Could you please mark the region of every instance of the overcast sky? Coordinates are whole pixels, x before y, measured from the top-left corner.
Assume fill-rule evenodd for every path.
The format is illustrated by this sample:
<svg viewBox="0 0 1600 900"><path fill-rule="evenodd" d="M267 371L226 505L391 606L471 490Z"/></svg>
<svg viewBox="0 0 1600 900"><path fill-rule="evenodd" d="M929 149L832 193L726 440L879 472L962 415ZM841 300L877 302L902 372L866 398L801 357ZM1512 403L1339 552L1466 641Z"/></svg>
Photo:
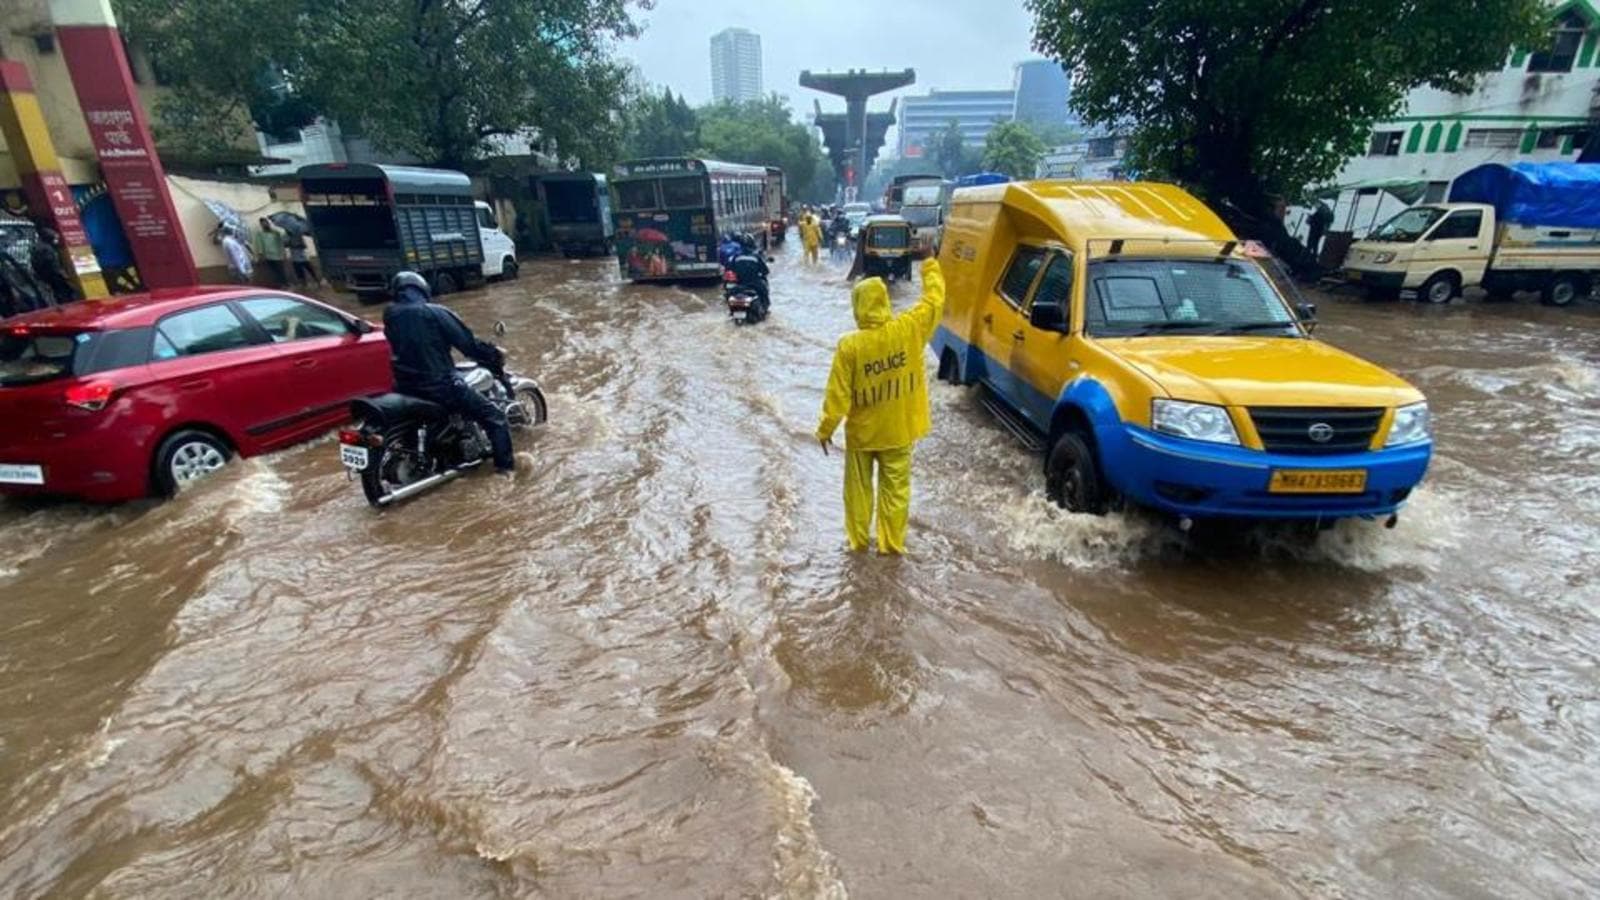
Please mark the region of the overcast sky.
<svg viewBox="0 0 1600 900"><path fill-rule="evenodd" d="M930 89L1009 89L1014 63L1036 56L1031 50L1031 18L1019 0L746 0L742 2L707 2L703 0L656 0L654 10L636 14L646 28L640 39L622 44L621 55L638 63L648 81L685 94L694 105L711 101L709 39L714 33L731 26L747 27L762 37L764 91L786 95L797 112L810 113L814 99L822 99L824 111L843 111L843 100L798 87L800 70L827 71L852 68L916 70L916 85L875 99L871 109L883 108L895 93L923 93Z"/></svg>

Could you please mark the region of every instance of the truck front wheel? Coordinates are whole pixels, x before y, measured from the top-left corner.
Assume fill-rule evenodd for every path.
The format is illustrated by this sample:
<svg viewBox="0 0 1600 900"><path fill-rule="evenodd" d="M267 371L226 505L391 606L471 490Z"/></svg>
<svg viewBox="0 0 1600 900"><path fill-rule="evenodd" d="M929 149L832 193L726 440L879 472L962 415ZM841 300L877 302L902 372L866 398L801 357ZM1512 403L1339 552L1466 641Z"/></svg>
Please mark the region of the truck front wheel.
<svg viewBox="0 0 1600 900"><path fill-rule="evenodd" d="M1541 300L1546 305L1561 307L1569 306L1580 297L1588 293L1589 287L1587 278L1577 273L1559 273L1548 282L1542 291Z"/></svg>
<svg viewBox="0 0 1600 900"><path fill-rule="evenodd" d="M1105 490L1093 451L1079 435L1069 432L1058 437L1047 458L1046 465L1047 493L1051 500L1071 512L1104 515L1107 507Z"/></svg>
<svg viewBox="0 0 1600 900"><path fill-rule="evenodd" d="M1442 304L1447 303L1456 296L1459 291L1459 280L1455 274L1450 272L1441 272L1430 277L1418 290L1418 298L1430 304Z"/></svg>

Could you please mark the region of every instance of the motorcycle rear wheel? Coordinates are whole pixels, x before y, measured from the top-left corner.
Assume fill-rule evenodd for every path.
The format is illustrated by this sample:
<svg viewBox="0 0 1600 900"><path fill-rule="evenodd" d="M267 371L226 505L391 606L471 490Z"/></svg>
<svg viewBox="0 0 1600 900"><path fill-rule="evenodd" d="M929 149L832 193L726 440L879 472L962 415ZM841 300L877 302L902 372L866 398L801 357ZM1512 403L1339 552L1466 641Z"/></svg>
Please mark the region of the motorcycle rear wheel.
<svg viewBox="0 0 1600 900"><path fill-rule="evenodd" d="M374 450L375 457L361 473L362 490L370 505L377 507L393 492L432 474L433 464L425 457L419 457L414 447L417 430L415 426L401 425L389 428L384 432L382 445Z"/></svg>

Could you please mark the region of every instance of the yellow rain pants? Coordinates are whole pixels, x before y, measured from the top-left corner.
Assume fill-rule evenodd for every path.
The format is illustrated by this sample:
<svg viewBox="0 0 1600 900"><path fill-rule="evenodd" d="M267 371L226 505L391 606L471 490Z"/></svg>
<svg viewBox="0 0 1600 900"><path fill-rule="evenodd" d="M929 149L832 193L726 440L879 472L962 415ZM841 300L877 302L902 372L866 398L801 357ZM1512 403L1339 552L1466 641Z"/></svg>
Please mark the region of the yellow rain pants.
<svg viewBox="0 0 1600 900"><path fill-rule="evenodd" d="M821 231L820 226L814 218L807 216L800 221L799 229L804 251L805 261L809 263L817 263L821 237Z"/></svg>
<svg viewBox="0 0 1600 900"><path fill-rule="evenodd" d="M856 285L851 299L858 328L840 338L833 360L816 437L826 444L844 421L846 436L845 498L847 533L853 550L866 548L874 503L875 473L880 553L904 553L906 519L909 510L912 445L929 431L930 417L923 349L942 317L945 295L944 279L937 260L929 259L921 267L923 293L914 307L894 316L887 288L880 278L867 278Z"/></svg>
<svg viewBox="0 0 1600 900"><path fill-rule="evenodd" d="M912 446L897 449L874 451L846 450L844 498L846 532L852 552L867 550L874 511L874 468L876 472L877 547L881 554L904 554L911 495Z"/></svg>

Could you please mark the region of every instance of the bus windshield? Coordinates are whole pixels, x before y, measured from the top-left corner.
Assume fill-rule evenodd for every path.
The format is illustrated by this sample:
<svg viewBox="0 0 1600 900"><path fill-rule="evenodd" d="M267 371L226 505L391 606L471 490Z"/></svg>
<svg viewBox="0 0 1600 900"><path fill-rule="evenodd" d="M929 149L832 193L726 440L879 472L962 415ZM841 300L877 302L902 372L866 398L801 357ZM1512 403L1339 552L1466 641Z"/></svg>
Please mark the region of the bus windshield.
<svg viewBox="0 0 1600 900"><path fill-rule="evenodd" d="M1091 264L1086 299L1086 324L1091 335L1121 337L1167 333L1200 334L1259 333L1265 335L1300 336L1290 311L1256 264L1245 260L1185 259L1114 259Z"/></svg>
<svg viewBox="0 0 1600 900"><path fill-rule="evenodd" d="M704 188L704 179L696 177L677 177L661 179L662 208L675 209L703 208L707 206Z"/></svg>
<svg viewBox="0 0 1600 900"><path fill-rule="evenodd" d="M654 178L631 181L621 181L614 184L617 196L619 211L632 212L653 210L659 207L656 194L657 182Z"/></svg>

